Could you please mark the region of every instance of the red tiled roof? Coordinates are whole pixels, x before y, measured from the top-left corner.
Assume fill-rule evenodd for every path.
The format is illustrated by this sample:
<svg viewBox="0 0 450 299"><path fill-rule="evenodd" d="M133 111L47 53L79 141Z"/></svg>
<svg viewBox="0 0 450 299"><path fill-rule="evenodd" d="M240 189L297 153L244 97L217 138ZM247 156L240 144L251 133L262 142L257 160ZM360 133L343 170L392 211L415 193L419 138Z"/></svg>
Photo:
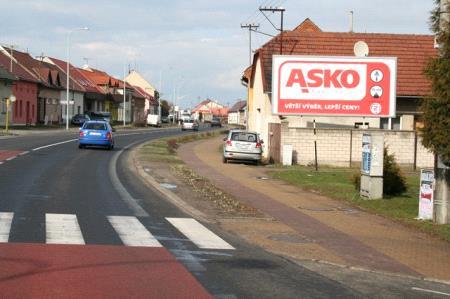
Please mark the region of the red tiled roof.
<svg viewBox="0 0 450 299"><path fill-rule="evenodd" d="M358 41L364 41L368 44L370 51L369 56L393 57L397 57L397 96L424 96L430 94L430 83L424 75L423 70L428 60L432 57L436 57L438 53L434 46L434 36L430 35L362 33L328 32L312 31L314 32L307 32L301 31L301 25L293 31L283 33L283 55L306 55L329 56L354 56L353 50L354 44ZM264 91L267 92L271 90L272 55L280 54L280 50L279 35L259 49L255 55L255 62L257 57L261 58L262 67L264 71ZM310 24L302 28L311 28Z"/></svg>
<svg viewBox="0 0 450 299"><path fill-rule="evenodd" d="M28 70L24 67L13 60L12 68L12 72L11 73L19 79L22 80L35 83L39 83L40 81L38 77L30 71ZM2 52L0 50L0 65L5 69L9 71L10 71L10 67L11 59L6 55ZM14 53L15 53L13 50L13 56L16 60ZM11 49L7 49L9 53L9 51Z"/></svg>
<svg viewBox="0 0 450 299"><path fill-rule="evenodd" d="M155 98L148 93L142 88L137 86L132 86L135 90L137 92L143 97L149 100L151 104L156 104Z"/></svg>
<svg viewBox="0 0 450 299"><path fill-rule="evenodd" d="M71 64L69 64L70 76L71 83L70 84L71 88L78 91L94 92L98 92L95 84L82 75L78 70L78 69ZM66 76L67 68L67 62L62 60L51 57L46 57L49 59L56 65L60 72L60 79L65 87L67 78Z"/></svg>
<svg viewBox="0 0 450 299"><path fill-rule="evenodd" d="M226 107L222 108L212 108L211 110L211 114L212 112L213 116L223 117L228 115L228 110L230 110Z"/></svg>

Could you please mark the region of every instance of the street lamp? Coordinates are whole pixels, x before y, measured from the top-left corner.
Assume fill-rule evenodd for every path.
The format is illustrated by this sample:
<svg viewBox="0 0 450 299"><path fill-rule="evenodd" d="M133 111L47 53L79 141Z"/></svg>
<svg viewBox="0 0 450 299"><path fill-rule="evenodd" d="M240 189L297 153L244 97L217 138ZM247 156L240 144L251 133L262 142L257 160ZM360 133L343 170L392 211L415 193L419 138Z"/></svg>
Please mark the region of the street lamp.
<svg viewBox="0 0 450 299"><path fill-rule="evenodd" d="M67 82L66 91L66 130L70 129L69 128L69 92L70 72L69 66L70 64L70 35L75 31L86 31L90 29L87 27L83 27L81 28L77 28L69 31L67 35L67 70L66 68L67 79L66 84Z"/></svg>

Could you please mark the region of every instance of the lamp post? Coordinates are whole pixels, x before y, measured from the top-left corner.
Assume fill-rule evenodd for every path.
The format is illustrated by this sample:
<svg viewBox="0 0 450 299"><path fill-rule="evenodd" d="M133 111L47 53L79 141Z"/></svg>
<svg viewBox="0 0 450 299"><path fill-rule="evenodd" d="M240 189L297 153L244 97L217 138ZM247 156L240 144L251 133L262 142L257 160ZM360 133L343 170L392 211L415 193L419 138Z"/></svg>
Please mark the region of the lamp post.
<svg viewBox="0 0 450 299"><path fill-rule="evenodd" d="M13 95L12 95L8 97L10 98L6 98L6 113L5 126L5 130L7 134L9 130L9 111L10 103L14 103L16 99L17 98Z"/></svg>
<svg viewBox="0 0 450 299"><path fill-rule="evenodd" d="M70 72L70 67L69 69L70 61L70 35L75 31L86 31L90 29L87 27L83 27L81 28L77 28L69 31L67 35L67 45L66 43L67 49L67 59L66 72L67 78L66 85L66 130L70 129L69 128L69 92Z"/></svg>

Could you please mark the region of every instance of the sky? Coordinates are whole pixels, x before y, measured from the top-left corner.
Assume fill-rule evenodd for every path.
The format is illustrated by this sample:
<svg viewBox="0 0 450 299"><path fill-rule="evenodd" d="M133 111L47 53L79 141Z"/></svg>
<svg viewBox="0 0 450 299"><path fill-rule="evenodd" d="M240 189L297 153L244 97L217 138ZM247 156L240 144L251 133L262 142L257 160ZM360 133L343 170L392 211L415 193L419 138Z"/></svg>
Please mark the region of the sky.
<svg viewBox="0 0 450 299"><path fill-rule="evenodd" d="M88 62L89 66L105 71L115 77L122 79L124 72L130 68L138 71L156 88L162 92L162 97L184 108L191 107L205 98L211 98L225 105L231 105L238 100L246 97L246 88L239 83L242 73L249 63L249 43L248 30L241 29L241 24L250 23L260 24L259 31L274 35L278 33L257 8L261 6L285 7L284 26L286 30L293 29L306 18L310 18L324 31L349 31L349 11L354 11L354 32L365 32L431 34L428 21L434 0L374 0L370 1L352 0L317 0L311 1L289 0L230 0L226 1L212 0L157 0L129 0L125 1L107 0L0 0L0 5L3 16L0 33L0 44L13 45L20 50L30 52L33 56L46 55L66 60L68 31L87 26L90 31L73 31L70 36L71 63L80 67ZM271 38L262 34L252 34L252 51L257 49ZM280 20L280 15L269 13L270 20L278 27Z"/></svg>

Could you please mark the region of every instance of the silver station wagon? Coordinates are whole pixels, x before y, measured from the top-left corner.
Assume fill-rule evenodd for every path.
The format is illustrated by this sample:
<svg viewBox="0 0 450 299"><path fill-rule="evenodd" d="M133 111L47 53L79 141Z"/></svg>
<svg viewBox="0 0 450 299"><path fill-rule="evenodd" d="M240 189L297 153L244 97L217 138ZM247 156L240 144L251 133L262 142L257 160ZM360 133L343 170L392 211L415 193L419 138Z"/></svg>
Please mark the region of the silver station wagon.
<svg viewBox="0 0 450 299"><path fill-rule="evenodd" d="M223 139L225 141L223 149L223 162L226 163L231 160L253 161L257 164L261 161L262 151L263 153L262 147L263 141L259 137L259 135L255 132L250 132L242 130L230 130L227 137Z"/></svg>

